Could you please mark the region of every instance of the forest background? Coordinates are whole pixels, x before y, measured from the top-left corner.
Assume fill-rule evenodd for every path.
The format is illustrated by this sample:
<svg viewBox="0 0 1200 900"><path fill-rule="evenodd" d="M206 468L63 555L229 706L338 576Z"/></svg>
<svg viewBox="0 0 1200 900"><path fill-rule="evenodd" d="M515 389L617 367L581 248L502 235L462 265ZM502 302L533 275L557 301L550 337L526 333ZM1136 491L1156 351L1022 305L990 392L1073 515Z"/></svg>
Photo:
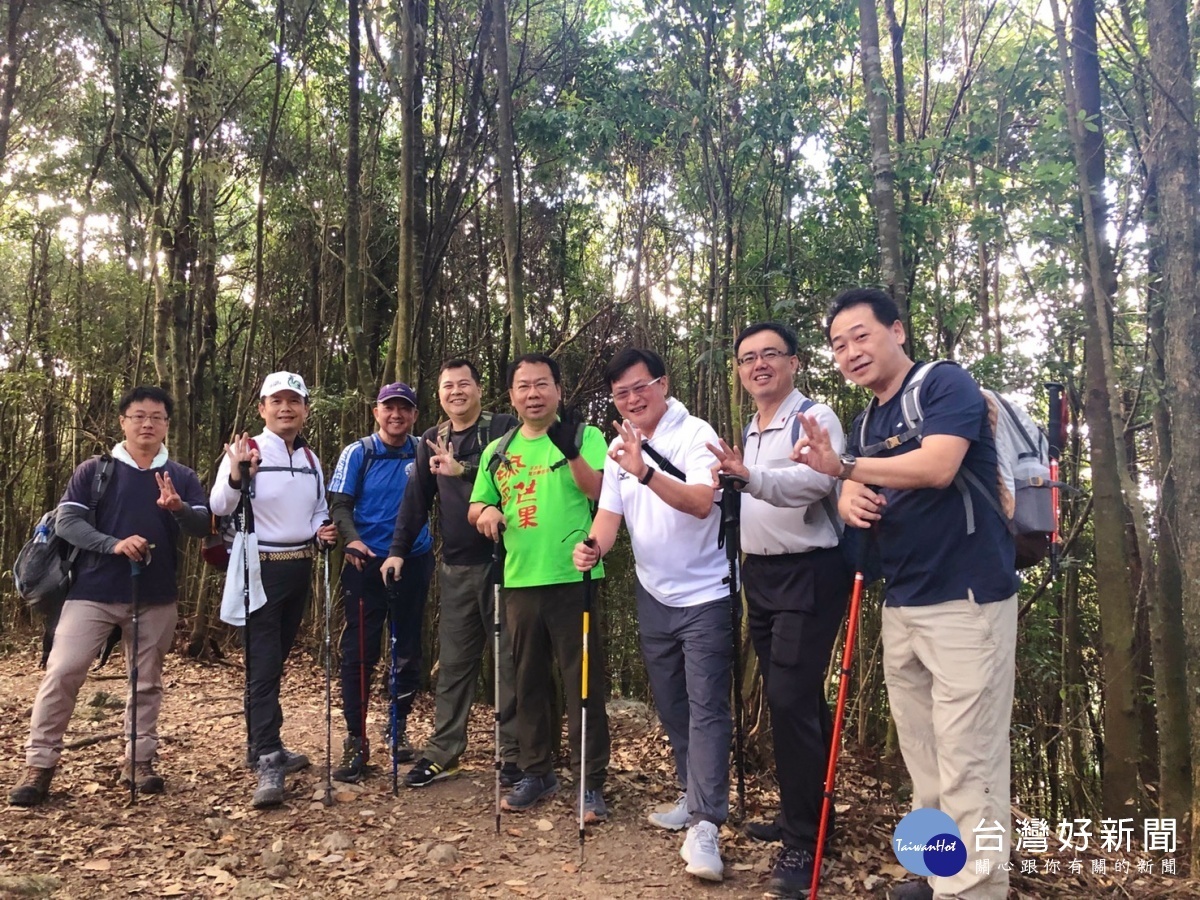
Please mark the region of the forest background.
<svg viewBox="0 0 1200 900"><path fill-rule="evenodd" d="M462 354L479 362L491 408L506 409L502 377L509 358L530 349L551 352L563 366L566 401L600 424L614 416L600 373L613 352L633 342L665 354L676 395L726 437L738 435L750 409L731 362L731 336L754 319L784 320L800 333L800 388L850 419L867 399L837 374L821 330L823 305L844 285L881 284L902 304L914 357L957 359L983 383L1018 394L1044 422L1046 380L1068 385L1072 420L1062 473L1081 490L1065 499L1062 570L1026 572L1013 732L1015 801L1046 818L1175 816L1185 842L1200 822L1200 422L1200 178L1195 95L1196 12L1181 0L859 0L742 0L635 4L618 0L1 0L0 38L0 559L10 562L75 465L115 439L116 397L133 382L159 382L176 396L170 451L209 480L229 434L256 426L255 391L267 371L297 370L314 386L308 434L325 463L370 426L369 405L379 384L401 378L419 390L423 428L435 423L438 362ZM866 604L847 739L880 754L895 750L879 664L878 603ZM612 693L645 698L626 548L611 567L604 602ZM210 653L232 637L213 615L219 580L187 549L183 606L192 656ZM769 732L750 648L745 648L752 758L769 760ZM0 585L0 631L13 635L31 624L8 576Z"/></svg>

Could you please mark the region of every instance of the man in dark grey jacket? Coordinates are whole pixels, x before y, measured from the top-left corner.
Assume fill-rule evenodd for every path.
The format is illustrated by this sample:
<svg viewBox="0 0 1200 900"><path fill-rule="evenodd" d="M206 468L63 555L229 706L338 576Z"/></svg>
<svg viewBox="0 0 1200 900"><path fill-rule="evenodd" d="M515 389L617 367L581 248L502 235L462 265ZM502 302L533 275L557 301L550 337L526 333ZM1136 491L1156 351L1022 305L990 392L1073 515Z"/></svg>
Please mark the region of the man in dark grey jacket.
<svg viewBox="0 0 1200 900"><path fill-rule="evenodd" d="M93 485L101 458L88 459L75 470L59 506L56 531L63 539L87 552L81 554L74 582L66 599L32 713L24 776L9 794L10 805L33 806L44 802L63 749L63 737L90 665L114 625L121 628L126 661L132 660L135 612L131 597L133 569L138 566L137 707L131 693L126 706L124 731L128 734L136 720L137 746L127 741L120 781L134 781L143 793L159 793L165 782L153 769L158 740L157 722L162 700L162 663L171 645L177 619L176 545L181 532L200 537L209 531L209 512L201 485L194 471L168 458L165 440L174 401L158 387L139 386L131 390L119 401L120 419L125 439L112 448L111 478L90 520Z"/></svg>

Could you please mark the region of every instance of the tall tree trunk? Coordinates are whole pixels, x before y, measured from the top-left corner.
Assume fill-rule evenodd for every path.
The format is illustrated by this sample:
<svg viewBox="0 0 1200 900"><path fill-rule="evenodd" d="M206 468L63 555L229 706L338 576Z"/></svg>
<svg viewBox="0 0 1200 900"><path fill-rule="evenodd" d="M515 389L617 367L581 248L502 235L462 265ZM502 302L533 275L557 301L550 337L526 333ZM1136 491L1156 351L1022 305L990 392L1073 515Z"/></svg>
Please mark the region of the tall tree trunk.
<svg viewBox="0 0 1200 900"><path fill-rule="evenodd" d="M1138 773L1141 745L1137 701L1134 604L1136 595L1126 564L1137 555L1142 566L1147 557L1128 541L1127 522L1138 524L1137 495L1124 462L1119 434L1125 433L1113 350L1111 301L1116 285L1114 262L1105 235L1107 209L1102 194L1104 175L1104 131L1099 106L1099 70L1095 38L1096 20L1093 0L1074 0L1070 52L1058 2L1052 3L1060 53L1068 119L1076 165L1083 222L1084 269L1086 273L1084 310L1087 321L1085 416L1088 424L1092 467L1097 595L1101 621L1104 701L1103 813L1120 817L1136 812L1142 802Z"/></svg>
<svg viewBox="0 0 1200 900"><path fill-rule="evenodd" d="M878 18L874 0L859 0L861 51L868 120L871 142L871 157L874 180L873 205L877 219L881 256L881 280L907 319L908 301L900 238L900 228L895 199L895 175L890 146L887 104L887 89L882 75Z"/></svg>
<svg viewBox="0 0 1200 900"><path fill-rule="evenodd" d="M1182 602L1187 648L1192 788L1191 797L1191 856L1193 873L1200 864L1200 707L1195 698L1200 695L1200 517L1195 514L1200 493L1200 411L1195 399L1200 395L1200 250L1197 217L1200 213L1200 162L1197 158L1195 87L1186 4L1181 0L1146 0L1152 91L1152 140L1149 157L1158 195L1163 255L1162 277L1165 323L1165 389L1170 418L1170 457L1161 463L1172 472L1173 504L1167 511L1171 527L1163 537L1171 542L1182 573Z"/></svg>
<svg viewBox="0 0 1200 900"><path fill-rule="evenodd" d="M344 302L346 320L345 324L350 352L353 383L364 398L374 398L373 381L363 321L363 278L361 264L362 247L361 234L361 158L360 135L361 131L362 79L360 36L360 0L348 0L348 85L346 213L344 250L345 258Z"/></svg>
<svg viewBox="0 0 1200 900"><path fill-rule="evenodd" d="M528 351L528 340L522 268L522 256L516 191L514 126L511 78L509 68L509 32L505 0L493 0L493 44L497 83L499 180L506 272L506 286L512 323L511 334L513 358Z"/></svg>

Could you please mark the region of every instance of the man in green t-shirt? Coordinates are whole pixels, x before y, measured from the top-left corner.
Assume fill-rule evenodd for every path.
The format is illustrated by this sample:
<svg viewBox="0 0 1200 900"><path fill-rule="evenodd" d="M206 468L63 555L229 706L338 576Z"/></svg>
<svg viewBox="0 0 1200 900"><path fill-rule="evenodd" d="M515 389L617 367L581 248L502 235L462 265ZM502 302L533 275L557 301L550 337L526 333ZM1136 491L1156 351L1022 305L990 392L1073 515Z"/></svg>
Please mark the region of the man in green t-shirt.
<svg viewBox="0 0 1200 900"><path fill-rule="evenodd" d="M599 496L607 444L598 428L585 426L579 442L576 429L559 420L557 413L562 396L559 364L545 354L527 354L513 361L506 374L510 400L523 424L514 433L491 442L482 454L467 518L493 542L500 538L502 524L506 555L502 595L514 653L519 765L526 775L504 799L503 808L522 812L558 790L552 755L559 724L554 718L552 659L558 662L567 700L572 768L578 770L580 759L582 653L583 577L573 564L572 550L580 535L587 535L592 521L592 504ZM585 821L600 822L608 816L602 792L609 757L609 733L603 693L604 655L598 634L589 635ZM593 578L604 577L601 565L592 570Z"/></svg>

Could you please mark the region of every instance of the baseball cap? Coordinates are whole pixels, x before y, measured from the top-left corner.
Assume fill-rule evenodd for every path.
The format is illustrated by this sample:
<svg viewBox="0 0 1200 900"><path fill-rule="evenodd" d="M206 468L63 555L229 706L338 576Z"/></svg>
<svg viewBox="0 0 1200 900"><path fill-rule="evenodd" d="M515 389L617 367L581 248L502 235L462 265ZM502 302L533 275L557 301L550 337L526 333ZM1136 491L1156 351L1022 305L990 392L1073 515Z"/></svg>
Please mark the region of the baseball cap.
<svg viewBox="0 0 1200 900"><path fill-rule="evenodd" d="M386 385L380 389L377 398L376 403L382 403L392 399L401 399L407 402L415 408L418 407L417 397L414 391L407 385L401 382L398 382Z"/></svg>
<svg viewBox="0 0 1200 900"><path fill-rule="evenodd" d="M269 374L264 381L260 393L260 397L268 397L282 391L293 391L305 399L309 396L307 388L302 377L294 373L283 371Z"/></svg>

